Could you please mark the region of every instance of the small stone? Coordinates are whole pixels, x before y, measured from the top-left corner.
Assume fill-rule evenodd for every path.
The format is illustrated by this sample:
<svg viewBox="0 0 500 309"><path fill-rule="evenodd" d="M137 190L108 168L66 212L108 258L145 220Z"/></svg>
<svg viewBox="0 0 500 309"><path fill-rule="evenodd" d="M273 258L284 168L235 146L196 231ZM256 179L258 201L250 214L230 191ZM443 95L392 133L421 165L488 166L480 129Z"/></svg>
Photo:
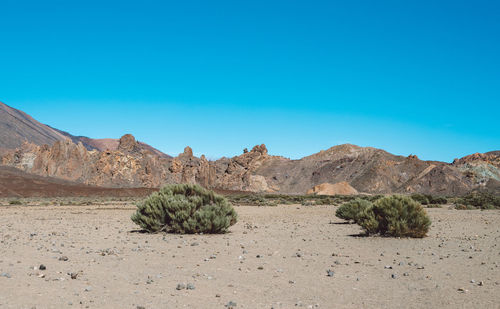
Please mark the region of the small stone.
<svg viewBox="0 0 500 309"><path fill-rule="evenodd" d="M11 275L8 273L4 272L0 274L0 277L11 278Z"/></svg>
<svg viewBox="0 0 500 309"><path fill-rule="evenodd" d="M265 269L264 268L263 266L260 266L256 269L261 270Z"/></svg>
<svg viewBox="0 0 500 309"><path fill-rule="evenodd" d="M458 288L458 291L462 293L464 293L468 292L468 290L463 288Z"/></svg>
<svg viewBox="0 0 500 309"><path fill-rule="evenodd" d="M396 279L397 277L397 275L396 274L392 274L391 277L392 279Z"/></svg>
<svg viewBox="0 0 500 309"><path fill-rule="evenodd" d="M136 309L145 309L145 307L143 306L136 306Z"/></svg>
<svg viewBox="0 0 500 309"><path fill-rule="evenodd" d="M72 279L77 279L78 275L78 273L71 273L69 274L71 278Z"/></svg>
<svg viewBox="0 0 500 309"><path fill-rule="evenodd" d="M235 302L231 301L230 301L224 306L229 309L235 309L233 308L237 306L237 304Z"/></svg>
<svg viewBox="0 0 500 309"><path fill-rule="evenodd" d="M216 298L220 298L222 296L220 294L216 294L215 296Z"/></svg>
<svg viewBox="0 0 500 309"><path fill-rule="evenodd" d="M403 276L409 276L409 273L405 272L404 274L403 272Z"/></svg>
<svg viewBox="0 0 500 309"><path fill-rule="evenodd" d="M42 264L39 266L39 270L46 270L46 266Z"/></svg>
<svg viewBox="0 0 500 309"><path fill-rule="evenodd" d="M328 271L327 269L327 276L329 277L333 277L334 275L334 271L333 271L329 269Z"/></svg>
<svg viewBox="0 0 500 309"><path fill-rule="evenodd" d="M199 243L198 242L195 242L191 243L191 246L199 246Z"/></svg>
<svg viewBox="0 0 500 309"><path fill-rule="evenodd" d="M186 287L188 290L195 290L195 286L191 283L188 283Z"/></svg>
<svg viewBox="0 0 500 309"><path fill-rule="evenodd" d="M92 287L90 286L88 286L85 288L85 292L89 292L92 291Z"/></svg>
<svg viewBox="0 0 500 309"><path fill-rule="evenodd" d="M186 289L186 285L183 283L179 283L176 288L176 290L181 290Z"/></svg>
<svg viewBox="0 0 500 309"><path fill-rule="evenodd" d="M387 265L383 267L385 268L383 269L392 269L392 266Z"/></svg>
<svg viewBox="0 0 500 309"><path fill-rule="evenodd" d="M473 278L470 282L470 283L474 284L475 282L475 280Z"/></svg>
<svg viewBox="0 0 500 309"><path fill-rule="evenodd" d="M478 284L479 286L483 286L484 284L483 280L482 282L481 280Z"/></svg>
<svg viewBox="0 0 500 309"><path fill-rule="evenodd" d="M68 261L68 257L66 256L61 256L60 258L59 256L59 261Z"/></svg>

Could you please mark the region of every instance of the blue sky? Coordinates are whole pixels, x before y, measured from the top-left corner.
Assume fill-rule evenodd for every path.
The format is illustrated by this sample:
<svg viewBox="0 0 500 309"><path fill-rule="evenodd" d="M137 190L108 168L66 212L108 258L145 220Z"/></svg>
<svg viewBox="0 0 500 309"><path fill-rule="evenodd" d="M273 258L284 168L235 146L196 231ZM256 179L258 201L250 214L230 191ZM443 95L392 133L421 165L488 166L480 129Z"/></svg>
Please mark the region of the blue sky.
<svg viewBox="0 0 500 309"><path fill-rule="evenodd" d="M42 122L74 134L96 138L117 137L129 133L167 153L175 155L189 144L196 154L214 158L239 154L243 148L265 143L271 153L297 159L341 143L378 147L399 155L417 154L421 159L449 161L467 154L500 149L500 1L490 1L146 1L21 1L1 0L0 8L0 101L26 112Z"/></svg>

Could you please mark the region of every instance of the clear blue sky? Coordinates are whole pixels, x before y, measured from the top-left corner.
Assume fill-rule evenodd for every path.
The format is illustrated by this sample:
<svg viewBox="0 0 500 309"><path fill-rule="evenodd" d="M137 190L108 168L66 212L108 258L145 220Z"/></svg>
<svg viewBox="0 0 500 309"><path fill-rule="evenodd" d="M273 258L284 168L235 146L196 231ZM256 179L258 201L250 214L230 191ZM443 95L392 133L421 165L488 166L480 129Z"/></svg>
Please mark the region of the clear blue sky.
<svg viewBox="0 0 500 309"><path fill-rule="evenodd" d="M205 154L210 158L240 154L243 148L264 142L271 153L297 158L343 143L377 147L401 155L417 154L422 159L450 161L463 155L500 149L500 1L370 1L189 1L39 1L1 0L0 8L0 101L29 113L40 121L73 134L96 138L117 137L129 133L169 154L176 154L189 144L197 155Z"/></svg>

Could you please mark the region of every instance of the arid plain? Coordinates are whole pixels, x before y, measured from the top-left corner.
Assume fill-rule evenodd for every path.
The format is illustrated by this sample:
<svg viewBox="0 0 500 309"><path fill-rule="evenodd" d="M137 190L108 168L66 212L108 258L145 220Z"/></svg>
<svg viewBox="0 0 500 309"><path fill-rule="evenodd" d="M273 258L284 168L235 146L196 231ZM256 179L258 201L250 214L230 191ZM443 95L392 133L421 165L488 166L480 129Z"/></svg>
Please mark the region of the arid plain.
<svg viewBox="0 0 500 309"><path fill-rule="evenodd" d="M273 207L236 206L240 221L230 228L230 233L219 235L140 234L130 217L136 208L131 202L114 202L103 205L73 206L28 206L8 205L0 206L0 308L228 308L382 308L500 308L500 212L496 210L454 210L447 207L427 209L433 222L428 237L422 239L363 237L357 225L344 223L335 216L335 206L315 206L285 205Z"/></svg>

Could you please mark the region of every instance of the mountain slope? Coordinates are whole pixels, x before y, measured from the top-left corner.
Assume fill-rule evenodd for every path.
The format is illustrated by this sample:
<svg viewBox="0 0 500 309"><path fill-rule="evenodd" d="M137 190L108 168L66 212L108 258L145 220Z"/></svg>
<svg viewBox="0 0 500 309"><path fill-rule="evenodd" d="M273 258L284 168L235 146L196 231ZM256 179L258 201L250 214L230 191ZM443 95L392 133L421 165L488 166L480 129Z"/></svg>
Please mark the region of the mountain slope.
<svg viewBox="0 0 500 309"><path fill-rule="evenodd" d="M0 154L5 153L10 149L15 149L20 147L26 142L37 145L52 145L57 141L62 141L69 139L77 145L80 141L87 150L97 150L101 151L110 150L116 150L119 143L119 139L94 139L83 136L75 136L69 133L49 126L41 123L25 113L0 102ZM161 157L171 157L147 144L139 142L139 147L149 151Z"/></svg>
<svg viewBox="0 0 500 309"><path fill-rule="evenodd" d="M51 145L57 141L64 140L65 138L62 134L43 124L37 121L22 111L12 108L1 102L0 103L0 148L9 149L13 149L21 146L25 142L30 142L39 145L47 144Z"/></svg>

